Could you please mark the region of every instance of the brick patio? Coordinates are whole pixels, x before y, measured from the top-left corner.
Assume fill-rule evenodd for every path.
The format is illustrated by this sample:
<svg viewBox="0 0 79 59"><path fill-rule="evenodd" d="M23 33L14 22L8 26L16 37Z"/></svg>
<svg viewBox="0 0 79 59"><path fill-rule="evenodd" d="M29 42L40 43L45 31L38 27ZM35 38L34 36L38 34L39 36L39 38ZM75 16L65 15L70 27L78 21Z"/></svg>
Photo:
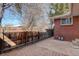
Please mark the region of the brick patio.
<svg viewBox="0 0 79 59"><path fill-rule="evenodd" d="M66 55L71 56L74 55L72 56L78 55L79 57L79 49L74 49L72 46L71 42L61 41L52 39L54 38L52 37L53 38L49 38L45 40L41 41L31 45L22 47L17 49L15 49L11 51L1 54L1 56L68 56Z"/></svg>

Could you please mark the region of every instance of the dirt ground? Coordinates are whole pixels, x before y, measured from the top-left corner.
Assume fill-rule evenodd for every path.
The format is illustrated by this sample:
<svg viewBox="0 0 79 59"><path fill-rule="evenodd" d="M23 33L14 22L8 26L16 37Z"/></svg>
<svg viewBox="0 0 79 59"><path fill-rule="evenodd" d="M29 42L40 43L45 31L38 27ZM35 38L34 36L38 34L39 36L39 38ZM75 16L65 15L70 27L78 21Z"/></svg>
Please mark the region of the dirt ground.
<svg viewBox="0 0 79 59"><path fill-rule="evenodd" d="M22 47L17 49L15 49L11 51L1 54L1 56L79 56L79 49L77 49L73 48L71 42L62 41L56 40L52 37L47 39L46 39L31 45Z"/></svg>

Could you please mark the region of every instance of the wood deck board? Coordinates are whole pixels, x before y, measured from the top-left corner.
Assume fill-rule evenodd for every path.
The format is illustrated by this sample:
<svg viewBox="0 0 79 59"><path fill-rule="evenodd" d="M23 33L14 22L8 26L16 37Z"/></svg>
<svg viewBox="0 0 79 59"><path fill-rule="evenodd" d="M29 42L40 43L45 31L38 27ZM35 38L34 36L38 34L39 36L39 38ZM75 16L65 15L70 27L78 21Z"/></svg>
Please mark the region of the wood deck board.
<svg viewBox="0 0 79 59"><path fill-rule="evenodd" d="M7 36L4 35L4 39L3 40L3 35L4 34L0 33L0 38L11 46L16 46L16 42L15 44L12 40L11 42L11 38L10 40Z"/></svg>

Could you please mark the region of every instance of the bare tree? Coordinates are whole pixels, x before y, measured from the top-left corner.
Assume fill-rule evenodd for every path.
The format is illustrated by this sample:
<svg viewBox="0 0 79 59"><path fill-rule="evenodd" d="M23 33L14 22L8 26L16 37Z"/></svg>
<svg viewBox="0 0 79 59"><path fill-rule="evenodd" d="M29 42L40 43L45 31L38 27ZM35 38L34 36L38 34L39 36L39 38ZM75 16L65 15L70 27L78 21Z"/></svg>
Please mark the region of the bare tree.
<svg viewBox="0 0 79 59"><path fill-rule="evenodd" d="M48 17L50 9L50 7L49 9L50 4L46 4L42 3L44 4L40 3L42 4L32 3L27 4L29 3L23 4L25 3L21 4L15 4L16 8L17 11L23 14L21 14L22 16L21 22L24 28L28 30L36 30L34 29L41 31L47 29L51 27L51 24L49 23L51 23L49 19L49 15ZM3 16L4 9L8 8L13 4L2 4L2 14ZM1 17L3 17L2 15ZM0 21L0 23L1 23L1 22Z"/></svg>
<svg viewBox="0 0 79 59"><path fill-rule="evenodd" d="M0 25L1 27L1 22L3 15L3 11L1 10L3 10L2 6L4 5L2 4L0 4Z"/></svg>
<svg viewBox="0 0 79 59"><path fill-rule="evenodd" d="M3 16L4 10L10 7L12 4L3 3L1 4L0 5L0 25L1 27L1 23Z"/></svg>
<svg viewBox="0 0 79 59"><path fill-rule="evenodd" d="M49 9L50 11L49 5L51 4L42 4L33 3L29 4L21 4L22 10L21 8L22 12L22 18L23 16L22 21L23 27L24 25L26 29L32 30L36 28L36 30L40 30L38 31L46 29L51 25L49 25L50 21L48 17Z"/></svg>

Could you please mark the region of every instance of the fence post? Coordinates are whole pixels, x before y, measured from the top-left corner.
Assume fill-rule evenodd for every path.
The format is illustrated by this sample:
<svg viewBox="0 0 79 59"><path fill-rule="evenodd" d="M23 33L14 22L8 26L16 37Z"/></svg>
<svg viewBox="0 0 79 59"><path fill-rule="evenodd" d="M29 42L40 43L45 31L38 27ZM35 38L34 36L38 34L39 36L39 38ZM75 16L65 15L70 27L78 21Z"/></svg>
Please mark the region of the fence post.
<svg viewBox="0 0 79 59"><path fill-rule="evenodd" d="M4 39L4 27L3 29L3 41Z"/></svg>

